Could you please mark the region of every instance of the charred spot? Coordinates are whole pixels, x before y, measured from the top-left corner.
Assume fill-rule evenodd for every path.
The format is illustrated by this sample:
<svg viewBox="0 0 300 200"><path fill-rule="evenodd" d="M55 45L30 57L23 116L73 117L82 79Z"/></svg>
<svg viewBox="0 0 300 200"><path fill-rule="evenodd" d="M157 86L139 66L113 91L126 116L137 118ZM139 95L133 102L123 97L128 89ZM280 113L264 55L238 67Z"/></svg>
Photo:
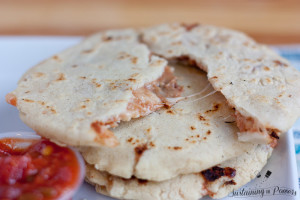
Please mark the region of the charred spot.
<svg viewBox="0 0 300 200"><path fill-rule="evenodd" d="M209 110L208 110L204 113L208 113L218 111L221 106L220 104L214 104L213 108Z"/></svg>
<svg viewBox="0 0 300 200"><path fill-rule="evenodd" d="M212 134L211 133L211 131L209 130L205 133L208 135Z"/></svg>
<svg viewBox="0 0 300 200"><path fill-rule="evenodd" d="M236 185L236 182L233 180L229 180L231 181L227 181L223 184L228 185Z"/></svg>
<svg viewBox="0 0 300 200"><path fill-rule="evenodd" d="M225 121L225 123L234 123L236 121Z"/></svg>
<svg viewBox="0 0 300 200"><path fill-rule="evenodd" d="M86 105L82 105L81 107L82 109L86 108Z"/></svg>
<svg viewBox="0 0 300 200"><path fill-rule="evenodd" d="M149 180L140 179L136 179L138 180L138 184L141 185L146 185L148 181Z"/></svg>
<svg viewBox="0 0 300 200"><path fill-rule="evenodd" d="M135 147L134 151L135 149L135 153L136 157L135 155L136 162L137 162L144 152L145 151L148 149L147 144L142 144L140 145L136 147Z"/></svg>
<svg viewBox="0 0 300 200"><path fill-rule="evenodd" d="M200 25L197 23L188 24L182 23L181 26L185 28L185 30L189 32L190 31L196 27Z"/></svg>
<svg viewBox="0 0 300 200"><path fill-rule="evenodd" d="M75 68L79 67L77 66L79 65L73 65L70 67Z"/></svg>
<svg viewBox="0 0 300 200"><path fill-rule="evenodd" d="M80 79L86 79L86 76L81 76Z"/></svg>
<svg viewBox="0 0 300 200"><path fill-rule="evenodd" d="M266 66L265 66L262 68L266 71L270 71L270 68Z"/></svg>
<svg viewBox="0 0 300 200"><path fill-rule="evenodd" d="M218 77L217 76L213 76L213 77L210 78L212 79L218 79Z"/></svg>
<svg viewBox="0 0 300 200"><path fill-rule="evenodd" d="M233 82L230 82L230 85L233 85Z"/></svg>
<svg viewBox="0 0 300 200"><path fill-rule="evenodd" d="M205 140L208 138L206 137L202 138Z"/></svg>
<svg viewBox="0 0 300 200"><path fill-rule="evenodd" d="M204 177L206 181L210 181L211 182L216 180L223 176L227 176L227 177L231 178L235 177L236 173L236 170L232 168L228 167L223 168L215 166L209 169L205 170L201 172L202 176Z"/></svg>
<svg viewBox="0 0 300 200"><path fill-rule="evenodd" d="M273 132L269 135L272 137L276 139L279 139L279 137L275 131L271 131Z"/></svg>
<svg viewBox="0 0 300 200"><path fill-rule="evenodd" d="M293 95L288 95L289 98L293 97L291 96Z"/></svg>
<svg viewBox="0 0 300 200"><path fill-rule="evenodd" d="M206 118L204 116L200 115L198 117L200 121L206 121Z"/></svg>
<svg viewBox="0 0 300 200"><path fill-rule="evenodd" d="M193 126L190 127L191 130L195 130L196 128Z"/></svg>

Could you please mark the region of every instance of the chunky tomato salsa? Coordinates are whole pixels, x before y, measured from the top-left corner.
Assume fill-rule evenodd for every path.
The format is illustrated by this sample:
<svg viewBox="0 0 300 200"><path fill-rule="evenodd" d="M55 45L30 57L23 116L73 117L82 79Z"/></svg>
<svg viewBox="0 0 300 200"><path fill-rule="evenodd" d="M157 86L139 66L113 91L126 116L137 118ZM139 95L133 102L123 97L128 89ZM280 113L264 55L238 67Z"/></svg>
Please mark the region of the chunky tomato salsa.
<svg viewBox="0 0 300 200"><path fill-rule="evenodd" d="M3 200L51 200L60 198L62 195L76 187L80 178L80 165L74 152L67 148L59 146L47 140L34 140L30 141L30 146L22 149L15 144L22 142L21 139L0 139L0 199ZM29 140L22 139L26 142Z"/></svg>

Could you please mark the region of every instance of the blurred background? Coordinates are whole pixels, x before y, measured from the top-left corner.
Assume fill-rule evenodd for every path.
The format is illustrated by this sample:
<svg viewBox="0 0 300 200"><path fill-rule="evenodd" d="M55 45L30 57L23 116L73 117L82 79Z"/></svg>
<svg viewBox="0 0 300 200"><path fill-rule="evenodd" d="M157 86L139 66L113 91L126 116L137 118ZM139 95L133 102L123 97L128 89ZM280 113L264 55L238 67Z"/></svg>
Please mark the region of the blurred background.
<svg viewBox="0 0 300 200"><path fill-rule="evenodd" d="M138 27L160 23L171 22L175 21L189 23L199 22L224 26L240 30L246 32L260 42L271 44L279 44L300 43L300 0L164 0L67 0L0 0L0 35L87 35L100 30L112 28L134 27Z"/></svg>

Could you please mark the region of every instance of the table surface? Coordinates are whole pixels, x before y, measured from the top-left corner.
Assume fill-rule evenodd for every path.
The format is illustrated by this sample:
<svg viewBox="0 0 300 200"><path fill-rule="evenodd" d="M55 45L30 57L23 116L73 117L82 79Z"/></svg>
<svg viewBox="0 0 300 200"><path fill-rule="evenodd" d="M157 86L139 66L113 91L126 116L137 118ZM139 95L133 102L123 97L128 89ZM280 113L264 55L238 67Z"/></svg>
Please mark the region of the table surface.
<svg viewBox="0 0 300 200"><path fill-rule="evenodd" d="M87 35L100 30L111 28L138 27L160 23L176 21L188 23L198 22L202 23L220 25L240 30L246 32L260 42L270 44L277 44L300 43L300 0L183 0L120 0L11 0L0 0L0 35Z"/></svg>

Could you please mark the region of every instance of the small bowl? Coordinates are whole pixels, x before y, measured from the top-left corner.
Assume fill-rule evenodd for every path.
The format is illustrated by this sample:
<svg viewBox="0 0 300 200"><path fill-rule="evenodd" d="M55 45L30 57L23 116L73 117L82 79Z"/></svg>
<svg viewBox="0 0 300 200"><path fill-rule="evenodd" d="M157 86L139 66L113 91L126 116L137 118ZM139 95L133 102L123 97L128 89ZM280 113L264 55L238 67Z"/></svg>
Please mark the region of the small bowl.
<svg viewBox="0 0 300 200"><path fill-rule="evenodd" d="M8 139L10 138L15 139L13 138L29 140L30 141L24 141L18 142L16 143L17 147L21 148L25 148L24 149L30 146L34 140L38 140L42 139L41 136L40 136L33 132L6 132L4 133L0 133L0 140L3 139ZM70 200L75 193L79 188L83 182L85 175L85 164L82 157L79 152L75 149L70 147L65 147L71 149L72 151L76 156L78 162L80 166L80 175L78 181L74 187L74 188L63 193L62 193L61 197L58 198L58 200Z"/></svg>

